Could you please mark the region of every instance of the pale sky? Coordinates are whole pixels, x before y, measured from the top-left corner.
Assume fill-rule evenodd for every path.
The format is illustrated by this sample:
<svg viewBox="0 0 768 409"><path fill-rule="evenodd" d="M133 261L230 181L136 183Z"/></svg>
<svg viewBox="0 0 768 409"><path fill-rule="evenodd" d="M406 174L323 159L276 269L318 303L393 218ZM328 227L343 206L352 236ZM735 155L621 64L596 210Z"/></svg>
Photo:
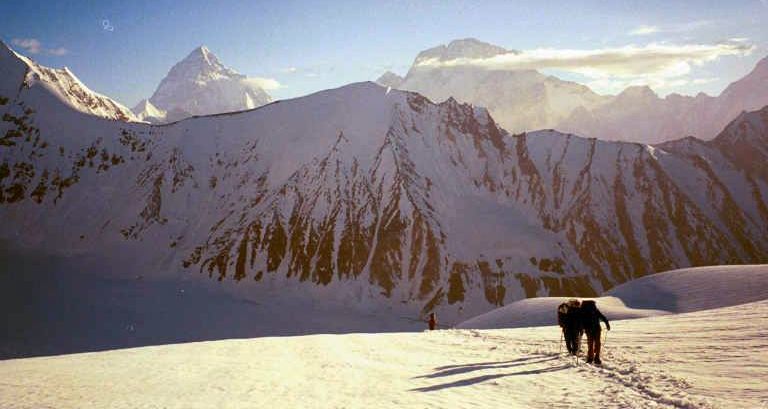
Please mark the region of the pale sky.
<svg viewBox="0 0 768 409"><path fill-rule="evenodd" d="M0 1L0 38L20 52L50 67L67 66L90 87L129 106L150 95L170 68L197 46L205 44L228 66L244 74L263 79L273 87L269 92L277 99L293 97L358 81L372 80L388 69L404 76L419 51L460 38L470 37L523 52L489 61L466 61L454 63L473 64L491 69L537 68L550 74L589 85L599 93L615 93L629 85L650 85L657 93L718 94L729 83L748 73L759 59L768 54L768 0L730 1L485 1L211 1L24 1Z"/></svg>

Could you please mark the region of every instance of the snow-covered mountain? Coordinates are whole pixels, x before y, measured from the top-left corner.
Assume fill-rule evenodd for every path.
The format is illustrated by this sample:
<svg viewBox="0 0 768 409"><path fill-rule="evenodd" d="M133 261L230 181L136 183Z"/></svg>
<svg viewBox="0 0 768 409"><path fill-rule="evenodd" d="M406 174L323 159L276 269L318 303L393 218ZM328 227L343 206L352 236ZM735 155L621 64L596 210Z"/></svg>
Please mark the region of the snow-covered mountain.
<svg viewBox="0 0 768 409"><path fill-rule="evenodd" d="M605 140L617 140L645 143L658 143L691 135L707 141L718 135L727 124L741 112L756 110L768 105L768 56L760 61L751 73L727 87L719 96L714 97L701 93L694 97L672 94L662 99L647 86L632 86L615 96L599 95L583 85L544 75L534 70L496 70L460 65L448 66L422 63L427 60L448 61L464 58L486 58L501 54L517 52L472 39L462 39L421 52L416 58L406 77L399 81L386 73L377 82L385 86L418 92L435 101L442 101L450 97L487 108L502 127L512 132L520 132L538 129L552 129Z"/></svg>
<svg viewBox="0 0 768 409"><path fill-rule="evenodd" d="M360 305L384 305L413 312L438 310L447 317L478 313L521 298L548 295L594 295L617 284L652 272L693 265L768 261L768 183L763 162L751 162L750 145L764 154L768 108L741 116L713 143L689 138L657 146L602 141L549 131L511 135L499 127L486 110L449 99L437 105L417 93L388 89L372 83L358 83L242 112L194 118L163 126L108 121L66 109L51 91L33 100L5 94L0 125L0 216L4 223L0 238L43 251L84 255L109 261L110 269L168 274L196 270L218 280L246 281L275 295L283 290ZM22 78L1 76L0 90L17 89Z"/></svg>
<svg viewBox="0 0 768 409"><path fill-rule="evenodd" d="M272 101L271 97L259 84L257 79L247 77L226 66L205 46L200 46L191 52L186 58L174 65L148 101L159 112L166 112L168 116L149 122L170 122L194 115L206 115L252 109ZM146 104L140 104L133 111L139 116L142 112L153 113L145 110ZM160 118L154 115L147 115L148 118Z"/></svg>
<svg viewBox="0 0 768 409"><path fill-rule="evenodd" d="M130 110L114 100L90 90L67 68L55 69L42 66L28 58L15 52L4 43L0 42L0 75L3 79L0 92L3 96L0 102L8 103L9 100L23 100L33 103L39 99L41 93L47 96L53 96L72 109L105 118L123 121L133 121L137 120Z"/></svg>
<svg viewBox="0 0 768 409"><path fill-rule="evenodd" d="M156 107L147 99L142 99L132 110L138 120L151 123L160 123L164 122L167 116L167 112Z"/></svg>
<svg viewBox="0 0 768 409"><path fill-rule="evenodd" d="M511 132L519 132L549 128L570 116L575 109L582 107L592 108L606 102L608 98L594 93L586 86L542 74L534 70L494 70L465 66L439 66L421 64L427 60L448 61L460 58L487 58L502 54L518 52L469 38L455 41L420 52L404 79L396 88L418 92L435 101L442 101L452 97L458 100L487 108L503 128Z"/></svg>

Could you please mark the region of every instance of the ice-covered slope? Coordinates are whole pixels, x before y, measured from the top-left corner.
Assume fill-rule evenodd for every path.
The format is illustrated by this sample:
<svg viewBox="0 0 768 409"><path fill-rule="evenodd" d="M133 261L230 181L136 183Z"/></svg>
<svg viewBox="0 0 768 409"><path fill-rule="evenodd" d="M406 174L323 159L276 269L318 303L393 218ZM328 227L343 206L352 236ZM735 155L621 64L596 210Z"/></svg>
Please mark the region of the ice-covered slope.
<svg viewBox="0 0 768 409"><path fill-rule="evenodd" d="M768 301L734 307L615 323L604 344L602 368L575 362L558 347L559 330L555 327L484 331L465 330L399 334L321 335L217 341L120 350L95 353L0 361L0 406L20 409L46 407L68 408L201 407L320 407L413 408L488 407L533 408L543 407L660 408L760 408L768 399L765 371L768 361L764 323L768 320Z"/></svg>
<svg viewBox="0 0 768 409"><path fill-rule="evenodd" d="M433 310L458 320L525 297L570 295L593 296L617 284L656 271L695 265L766 262L768 252L767 180L743 168L760 164L736 163L721 145L689 139L661 147L590 140L549 130L509 136L484 109L448 100L438 105L415 93L387 89L372 83L359 83L238 113L193 118L163 126L106 121L49 104L4 104L4 119L0 124L0 216L5 221L0 237L34 248L109 260L112 270L147 271L160 275L200 271L216 280L234 279L249 291L306 293L324 302L333 299L368 308L384 305L414 316ZM764 127L750 126L747 131L750 143L761 143ZM762 121L760 112L739 120Z"/></svg>
<svg viewBox="0 0 768 409"><path fill-rule="evenodd" d="M173 121L194 115L207 115L251 109L268 103L273 99L259 84L258 80L243 75L226 66L204 45L192 51L187 57L172 67L148 101L157 109L167 112L168 117L160 121Z"/></svg>
<svg viewBox="0 0 768 409"><path fill-rule="evenodd" d="M683 313L749 303L768 299L768 265L747 265L745 266L723 266L701 267L676 270L642 277L620 285L607 292L604 296L596 298L600 310L611 320L636 318L675 313ZM567 301L570 297L542 297L518 301L460 323L457 327L481 329L527 327L533 326L552 325L556 323L555 310L560 303Z"/></svg>
<svg viewBox="0 0 768 409"><path fill-rule="evenodd" d="M109 119L124 121L133 121L137 120L130 110L112 99L94 92L84 85L68 68L54 69L40 65L28 58L13 51L4 43L0 42L0 102L5 105L21 102L31 105L38 105L42 103L47 103L51 96L72 109L85 113Z"/></svg>
<svg viewBox="0 0 768 409"><path fill-rule="evenodd" d="M486 107L503 128L511 132L519 132L552 127L569 116L574 109L581 107L593 108L608 99L595 93L585 86L542 74L534 70L491 70L481 67L459 66L443 66L439 67L423 64L430 59L444 62L462 58L488 58L496 55L517 52L469 38L454 41L424 51L419 54L404 79L399 83L397 88L419 92L434 101L442 101L452 97L460 101Z"/></svg>

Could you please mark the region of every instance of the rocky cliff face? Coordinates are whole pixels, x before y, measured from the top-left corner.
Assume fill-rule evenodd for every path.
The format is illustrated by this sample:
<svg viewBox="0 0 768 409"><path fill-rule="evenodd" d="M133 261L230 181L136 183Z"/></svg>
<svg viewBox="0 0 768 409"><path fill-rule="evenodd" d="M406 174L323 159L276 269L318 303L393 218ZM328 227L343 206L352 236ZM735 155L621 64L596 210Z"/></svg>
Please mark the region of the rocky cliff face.
<svg viewBox="0 0 768 409"><path fill-rule="evenodd" d="M549 131L512 135L500 128L486 110L449 99L438 105L415 93L387 89L372 83L358 83L240 113L192 118L166 126L114 122L65 110L54 100L28 100L8 94L0 107L0 216L5 223L0 236L45 251L91 255L128 269L164 274L181 270L200 272L216 280L248 281L277 292L289 288L335 296L353 303L395 305L423 313L438 309L444 317L481 312L516 299L545 295L593 295L636 276L687 265L768 262L768 189L763 158L768 120L764 111L742 115L713 143L689 138L658 146L602 141Z"/></svg>

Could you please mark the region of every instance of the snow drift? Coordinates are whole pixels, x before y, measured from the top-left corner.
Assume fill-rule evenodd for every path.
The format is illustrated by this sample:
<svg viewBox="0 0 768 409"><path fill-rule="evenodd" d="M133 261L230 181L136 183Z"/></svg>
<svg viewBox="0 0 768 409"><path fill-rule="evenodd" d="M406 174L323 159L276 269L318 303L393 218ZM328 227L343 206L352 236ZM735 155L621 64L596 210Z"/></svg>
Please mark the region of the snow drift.
<svg viewBox="0 0 768 409"><path fill-rule="evenodd" d="M620 285L607 292L604 296L596 298L599 309L604 313L609 320L615 320L646 317L676 313L684 313L749 303L768 299L768 265L749 265L745 266L716 266L681 269L642 277ZM518 301L462 322L456 327L481 329L508 328L556 325L556 306L572 297L543 297Z"/></svg>

